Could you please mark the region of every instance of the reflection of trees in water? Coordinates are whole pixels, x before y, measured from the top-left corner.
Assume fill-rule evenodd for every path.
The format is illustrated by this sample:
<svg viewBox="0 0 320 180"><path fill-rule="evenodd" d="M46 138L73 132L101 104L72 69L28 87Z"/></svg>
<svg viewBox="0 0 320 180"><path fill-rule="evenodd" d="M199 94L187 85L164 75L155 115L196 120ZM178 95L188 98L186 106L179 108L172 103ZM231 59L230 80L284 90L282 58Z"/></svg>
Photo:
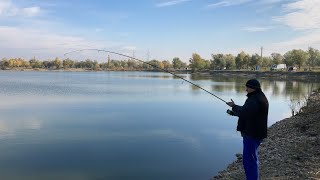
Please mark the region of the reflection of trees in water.
<svg viewBox="0 0 320 180"><path fill-rule="evenodd" d="M214 82L215 83L211 85L211 91L216 92L226 92L230 91L243 92L245 89L245 84L248 79L242 77L234 76L207 76L195 75L191 75L190 78L190 80L194 81L209 80L212 82Z"/></svg>
<svg viewBox="0 0 320 180"><path fill-rule="evenodd" d="M248 79L241 77L232 75L230 76L206 76L196 75L192 75L191 74L190 79L195 81L202 80L210 80L214 82L242 82L242 80L245 84L245 82L250 79Z"/></svg>
<svg viewBox="0 0 320 180"><path fill-rule="evenodd" d="M212 85L212 91L218 92L222 92L229 91L232 89L233 89L235 88L231 85Z"/></svg>
<svg viewBox="0 0 320 180"><path fill-rule="evenodd" d="M191 87L193 91L199 90L201 89L193 85L191 85Z"/></svg>
<svg viewBox="0 0 320 180"><path fill-rule="evenodd" d="M316 89L320 87L320 84L318 83L299 82L297 81L287 81L286 84L286 91L284 91L284 93L285 97L289 97L291 99L301 99L306 98L304 97L312 92L312 90Z"/></svg>
<svg viewBox="0 0 320 180"><path fill-rule="evenodd" d="M273 96L279 96L281 94L285 95L284 93L286 89L285 87L287 86L284 84L287 84L283 81L273 81L273 84L270 84L271 90Z"/></svg>
<svg viewBox="0 0 320 180"><path fill-rule="evenodd" d="M274 83L274 81L270 80L265 80L265 79L261 81L261 89L262 87L263 91L268 92L272 92L273 87Z"/></svg>
<svg viewBox="0 0 320 180"><path fill-rule="evenodd" d="M244 92L245 90L245 83L241 83L241 85L236 85L235 87L235 91L238 93Z"/></svg>
<svg viewBox="0 0 320 180"><path fill-rule="evenodd" d="M282 81L263 79L259 79L262 88L264 92L267 92L271 94L276 97L281 96L292 99L303 99L306 95L310 94L312 90L320 88L320 83L300 81ZM212 83L211 88L211 92L227 92L234 91L238 93L243 93L245 90L245 84L250 77L232 76L211 76L191 75L190 78L192 81L207 80L211 80ZM192 90L198 90L200 89L192 85Z"/></svg>
<svg viewBox="0 0 320 180"><path fill-rule="evenodd" d="M296 115L301 112L302 107L303 107L307 105L307 101L309 96L307 95L306 94L303 98L297 99L290 99L289 108L290 106L292 116Z"/></svg>
<svg viewBox="0 0 320 180"><path fill-rule="evenodd" d="M179 76L185 79L187 79L187 76L185 75L176 74ZM175 79L182 79L178 77L172 75L172 78Z"/></svg>

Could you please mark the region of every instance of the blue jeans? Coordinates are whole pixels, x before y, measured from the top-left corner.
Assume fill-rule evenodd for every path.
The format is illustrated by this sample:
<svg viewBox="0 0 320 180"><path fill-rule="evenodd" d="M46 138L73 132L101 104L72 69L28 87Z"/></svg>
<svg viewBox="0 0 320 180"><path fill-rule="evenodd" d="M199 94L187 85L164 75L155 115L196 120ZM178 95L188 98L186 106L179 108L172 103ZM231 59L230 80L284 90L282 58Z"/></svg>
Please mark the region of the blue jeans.
<svg viewBox="0 0 320 180"><path fill-rule="evenodd" d="M249 180L258 180L259 178L259 169L258 152L258 148L262 140L254 138L249 137L247 136L243 136L243 167L246 175L246 179Z"/></svg>

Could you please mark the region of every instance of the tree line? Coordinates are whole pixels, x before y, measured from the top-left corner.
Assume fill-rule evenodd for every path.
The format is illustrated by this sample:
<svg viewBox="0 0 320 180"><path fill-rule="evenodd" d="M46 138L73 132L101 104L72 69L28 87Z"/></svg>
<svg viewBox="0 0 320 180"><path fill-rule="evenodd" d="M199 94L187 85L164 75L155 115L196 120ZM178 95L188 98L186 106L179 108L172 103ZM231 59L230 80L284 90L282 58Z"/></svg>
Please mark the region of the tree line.
<svg viewBox="0 0 320 180"><path fill-rule="evenodd" d="M189 65L193 71L206 70L219 70L226 69L230 70L235 69L241 70L242 69L256 69L258 66L267 69L274 64L285 64L288 66L295 66L299 68L299 69L303 66L308 66L310 70L316 66L320 66L320 54L319 50L315 49L316 48L309 47L307 51L304 51L300 49L294 49L287 52L283 55L279 53L273 53L268 57L261 57L261 55L257 54L250 55L242 51L236 57L231 54L211 54L211 59L207 60L203 59L200 55L196 53L192 54L192 58L189 60L190 64Z"/></svg>
<svg viewBox="0 0 320 180"><path fill-rule="evenodd" d="M112 59L108 56L107 62L98 63L98 60L93 60L87 59L83 61L72 60L68 58L63 60L56 58L53 60L48 60L44 61L38 60L34 58L29 61L21 58L9 58L11 59L4 58L0 61L0 65L1 69L24 68L32 68L34 69L41 68L53 70L63 69L78 68L86 69L91 70L158 70L154 66L164 69L168 70L173 68L176 69L184 69L188 67L187 63L182 62L179 58L175 58L170 62L166 60L161 61L155 60L147 61L150 65L130 59L126 60L116 60Z"/></svg>
<svg viewBox="0 0 320 180"><path fill-rule="evenodd" d="M295 49L287 52L283 55L279 53L273 53L268 57L262 57L257 54L250 55L242 51L236 57L231 54L211 54L211 59L207 60L202 58L199 54L193 53L188 64L184 62L178 57L173 58L171 61L165 60L152 60L147 62L153 66L131 59L125 60L117 60L111 59L109 55L105 62L98 63L98 61L89 59L82 61L72 60L68 58L63 60L56 58L53 60L48 60L42 61L35 58L28 60L20 58L9 58L11 59L3 58L0 62L1 69L24 68L29 68L60 69L79 68L93 70L157 70L154 66L167 70L174 69L182 69L191 68L192 71L215 70L221 70L225 69L229 70L242 69L254 69L259 66L259 67L267 69L273 64L280 64L284 63L288 66L297 66L299 69L303 66L308 66L310 69L320 65L320 51L311 47L306 51L299 49Z"/></svg>

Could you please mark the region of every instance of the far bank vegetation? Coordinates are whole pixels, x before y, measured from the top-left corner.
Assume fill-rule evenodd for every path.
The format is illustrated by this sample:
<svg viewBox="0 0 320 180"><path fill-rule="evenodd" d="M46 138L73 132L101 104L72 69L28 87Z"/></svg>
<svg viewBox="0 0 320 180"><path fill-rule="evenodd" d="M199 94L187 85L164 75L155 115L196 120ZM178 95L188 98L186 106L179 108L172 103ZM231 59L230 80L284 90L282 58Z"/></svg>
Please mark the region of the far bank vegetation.
<svg viewBox="0 0 320 180"><path fill-rule="evenodd" d="M251 55L242 51L236 56L229 54L211 54L211 59L203 59L198 53L193 53L191 58L189 60L189 64L183 62L180 58L176 57L171 60L158 60L154 59L147 62L162 69L169 70L190 70L193 72L216 70L260 70L264 71L269 70L273 64L285 64L289 67L297 67L299 71L319 71L320 61L320 51L311 47L306 51L299 49L294 49L287 52L283 55L279 53L272 53L270 56L264 57L258 54L253 54ZM97 60L88 59L84 61L80 61L69 59L70 58L62 59L56 58L52 60L41 60L34 58L27 60L20 58L2 58L0 62L0 66L2 70L19 69L42 69L53 70L74 69L97 70L124 71L139 71L144 70L157 71L158 69L145 63L140 62L132 59L122 60L118 60L112 59L109 57L99 63Z"/></svg>

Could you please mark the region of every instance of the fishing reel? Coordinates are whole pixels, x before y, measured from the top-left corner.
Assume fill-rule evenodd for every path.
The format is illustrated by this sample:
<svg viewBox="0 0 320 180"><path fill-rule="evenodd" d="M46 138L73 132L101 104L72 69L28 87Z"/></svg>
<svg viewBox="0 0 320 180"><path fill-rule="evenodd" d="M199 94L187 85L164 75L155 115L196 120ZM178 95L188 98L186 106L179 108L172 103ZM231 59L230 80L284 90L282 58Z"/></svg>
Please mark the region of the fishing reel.
<svg viewBox="0 0 320 180"><path fill-rule="evenodd" d="M225 112L228 114L232 116L235 116L234 112L232 110L229 109Z"/></svg>

